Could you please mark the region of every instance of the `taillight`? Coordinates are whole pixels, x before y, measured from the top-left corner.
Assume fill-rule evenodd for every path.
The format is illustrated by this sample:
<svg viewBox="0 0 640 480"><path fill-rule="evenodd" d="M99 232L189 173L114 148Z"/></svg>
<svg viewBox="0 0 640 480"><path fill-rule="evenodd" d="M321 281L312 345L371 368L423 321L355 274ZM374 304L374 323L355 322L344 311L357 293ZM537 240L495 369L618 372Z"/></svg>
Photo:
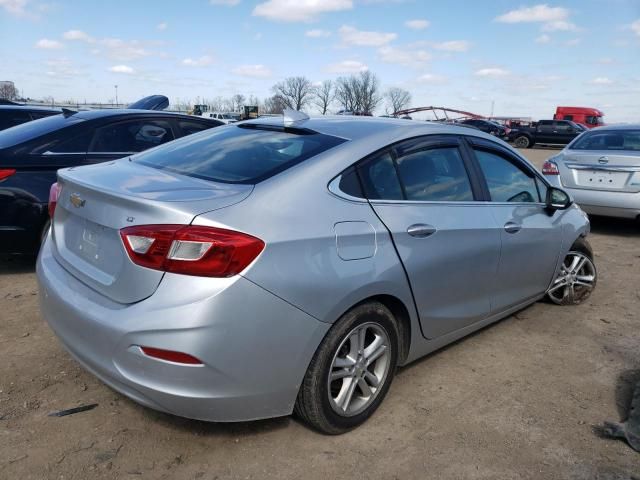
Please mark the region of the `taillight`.
<svg viewBox="0 0 640 480"><path fill-rule="evenodd" d="M57 204L61 189L60 185L56 182L51 185L49 195L48 210L50 219L53 219L54 214Z"/></svg>
<svg viewBox="0 0 640 480"><path fill-rule="evenodd" d="M559 175L560 173L557 164L551 161L545 161L542 168L542 173L546 175Z"/></svg>
<svg viewBox="0 0 640 480"><path fill-rule="evenodd" d="M171 362L192 365L203 365L202 361L195 357L186 353L143 346L139 348L147 356Z"/></svg>
<svg viewBox="0 0 640 480"><path fill-rule="evenodd" d="M263 241L255 237L239 232L206 226L162 225L143 225L124 228L120 232L123 242L129 256L134 263L145 267L162 271L189 275L215 277L229 277L240 273L261 253L265 245Z"/></svg>
<svg viewBox="0 0 640 480"><path fill-rule="evenodd" d="M1 181L11 176L16 173L16 169L0 169L0 181Z"/></svg>

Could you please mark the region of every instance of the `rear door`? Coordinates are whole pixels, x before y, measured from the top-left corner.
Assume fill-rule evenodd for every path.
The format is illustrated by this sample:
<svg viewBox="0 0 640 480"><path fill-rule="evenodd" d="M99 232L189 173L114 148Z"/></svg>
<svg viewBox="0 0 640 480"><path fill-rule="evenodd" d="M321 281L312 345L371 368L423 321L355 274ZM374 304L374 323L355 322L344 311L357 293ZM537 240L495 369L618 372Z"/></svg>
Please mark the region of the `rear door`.
<svg viewBox="0 0 640 480"><path fill-rule="evenodd" d="M120 119L113 120L96 128L88 147L87 160L91 163L97 163L129 156L176 139L172 122L165 117L160 118L148 116L124 120Z"/></svg>
<svg viewBox="0 0 640 480"><path fill-rule="evenodd" d="M554 143L565 145L569 143L577 136L579 132L574 128L573 124L566 121L554 121L554 134L556 137Z"/></svg>
<svg viewBox="0 0 640 480"><path fill-rule="evenodd" d="M554 121L547 121L543 120L538 123L536 130L536 142L550 144L555 143L555 138L553 125Z"/></svg>
<svg viewBox="0 0 640 480"><path fill-rule="evenodd" d="M368 198L375 212L390 231L397 251L405 267L413 292L424 336L428 338L436 338L486 318L491 310L491 294L494 288L500 248L500 234L496 229L491 210L475 199L481 194L472 169L458 136L427 136L403 142L394 148L375 155L362 163L359 170Z"/></svg>
<svg viewBox="0 0 640 480"><path fill-rule="evenodd" d="M469 139L476 160L484 179L490 200L487 204L491 209L501 239L501 253L493 297L492 311L497 313L522 303L545 292L552 279L562 244L562 226L559 220L560 212L549 213L545 208L546 184L531 166L516 156L509 150L489 141L475 138Z"/></svg>

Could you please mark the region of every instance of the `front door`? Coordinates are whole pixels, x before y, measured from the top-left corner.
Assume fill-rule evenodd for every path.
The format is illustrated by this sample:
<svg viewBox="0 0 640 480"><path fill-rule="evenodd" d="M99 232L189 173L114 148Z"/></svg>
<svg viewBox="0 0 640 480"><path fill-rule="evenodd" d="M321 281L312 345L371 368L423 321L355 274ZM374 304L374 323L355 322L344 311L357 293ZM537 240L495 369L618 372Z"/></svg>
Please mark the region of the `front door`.
<svg viewBox="0 0 640 480"><path fill-rule="evenodd" d="M405 267L413 292L424 337L434 338L462 328L487 317L491 310L491 295L494 290L500 251L500 233L496 228L490 207L474 200L481 194L476 179L467 173L473 169L465 157L457 136L431 136L404 142L393 149L379 154L365 161L359 168L365 189L373 209L391 233L397 252Z"/></svg>

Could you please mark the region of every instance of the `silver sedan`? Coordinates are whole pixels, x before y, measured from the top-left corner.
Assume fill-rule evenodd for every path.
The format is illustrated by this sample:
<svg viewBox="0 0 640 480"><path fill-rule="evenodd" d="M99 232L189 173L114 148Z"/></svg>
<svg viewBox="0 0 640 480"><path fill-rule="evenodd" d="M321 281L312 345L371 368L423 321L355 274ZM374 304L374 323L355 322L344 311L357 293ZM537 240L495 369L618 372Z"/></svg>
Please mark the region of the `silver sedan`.
<svg viewBox="0 0 640 480"><path fill-rule="evenodd" d="M567 191L585 212L590 214L633 219L640 219L640 125L598 127L579 136L557 155L549 159L543 166L543 173L550 183Z"/></svg>
<svg viewBox="0 0 640 480"><path fill-rule="evenodd" d="M453 126L388 119L337 117L309 119L272 118L226 126L181 139L123 160L60 171L51 196L52 225L37 261L42 314L67 350L87 369L116 390L146 406L185 417L213 421L236 421L287 415L293 412L323 433L337 434L355 427L370 417L386 396L397 367L406 364L545 297L561 305L577 304L589 296L597 280L592 251L585 238L589 231L588 219L563 190L553 187L526 160L505 143L479 131Z"/></svg>

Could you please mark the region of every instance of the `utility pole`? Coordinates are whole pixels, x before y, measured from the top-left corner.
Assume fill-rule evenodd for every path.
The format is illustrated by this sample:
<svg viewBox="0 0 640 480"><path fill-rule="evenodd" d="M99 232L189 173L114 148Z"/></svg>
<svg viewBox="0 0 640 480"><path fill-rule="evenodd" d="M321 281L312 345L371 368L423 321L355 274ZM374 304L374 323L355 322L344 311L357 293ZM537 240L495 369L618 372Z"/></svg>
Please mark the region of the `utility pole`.
<svg viewBox="0 0 640 480"><path fill-rule="evenodd" d="M115 91L115 95L116 107L118 107L118 85L114 85Z"/></svg>
<svg viewBox="0 0 640 480"><path fill-rule="evenodd" d="M490 118L493 118L494 114L494 112L495 100L492 100L491 107L491 111Z"/></svg>

